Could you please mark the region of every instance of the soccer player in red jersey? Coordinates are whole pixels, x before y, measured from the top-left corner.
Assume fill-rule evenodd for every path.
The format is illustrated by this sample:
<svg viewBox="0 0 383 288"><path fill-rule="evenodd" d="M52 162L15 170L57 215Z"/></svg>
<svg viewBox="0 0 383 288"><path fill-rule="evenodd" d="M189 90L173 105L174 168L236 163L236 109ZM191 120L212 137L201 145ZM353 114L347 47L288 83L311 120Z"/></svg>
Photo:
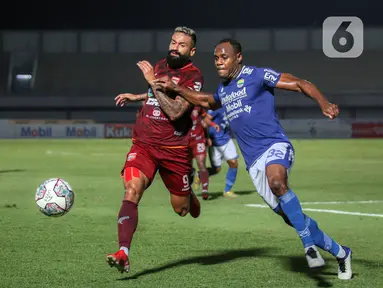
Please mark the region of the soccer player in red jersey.
<svg viewBox="0 0 383 288"><path fill-rule="evenodd" d="M154 79L166 76L179 85L198 91L203 84L203 78L199 69L192 64L191 57L196 53L196 34L192 29L185 27L177 27L172 36L167 57L156 64L154 69L148 61L141 61L137 63L149 85L148 93L136 95L127 93L118 95L115 99L118 106L123 106L132 101L146 101L133 128L133 144L127 155L121 174L125 190L124 196L118 217L118 231L119 249L116 253L107 255L107 262L111 267L115 267L122 273L130 270L129 257L129 251L132 239L138 223L138 211L137 207L144 192L151 184L157 171L160 175L171 196L170 200L175 212L183 217L189 213L194 219L200 216L200 203L192 191L191 187L192 165L192 159L189 147L190 133L192 126L191 114L194 107L187 101L173 93L164 94L158 87L151 83Z"/></svg>
<svg viewBox="0 0 383 288"><path fill-rule="evenodd" d="M190 137L190 142L189 146L192 152L193 158L197 159L196 160L198 169L199 169L198 174L195 174L194 183L194 189L197 190L201 183L202 187L201 192L203 200L208 200L208 198L209 173L206 167L206 155L207 157L205 131L202 125L202 119L206 114L205 109L199 106L195 106L192 115L192 127Z"/></svg>

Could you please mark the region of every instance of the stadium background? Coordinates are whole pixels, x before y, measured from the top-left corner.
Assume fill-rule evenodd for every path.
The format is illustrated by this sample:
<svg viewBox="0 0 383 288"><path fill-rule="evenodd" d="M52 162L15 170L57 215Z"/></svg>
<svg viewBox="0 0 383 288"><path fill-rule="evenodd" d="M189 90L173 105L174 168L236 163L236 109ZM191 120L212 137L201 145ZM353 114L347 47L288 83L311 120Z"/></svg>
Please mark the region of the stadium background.
<svg viewBox="0 0 383 288"><path fill-rule="evenodd" d="M328 129L338 129L334 136L352 137L351 121L376 120L382 118L383 113L381 70L380 66L383 61L383 20L374 16L376 10L343 1L337 2L330 5L314 3L306 13L302 13L304 1L295 1L293 8L281 1L274 1L266 10L255 3L247 3L247 8L239 1L236 6L239 12L235 15L228 15L227 8L230 2L224 1L217 7L214 3L205 4L204 13L200 12L200 2L196 1L190 9L190 17L179 16L178 6L153 2L143 15L135 12L130 5L122 3L104 7L98 4L90 6L79 3L73 6L61 2L59 10L49 6L31 7L33 14L18 10L18 17L29 24L25 26L22 21L7 22L2 18L3 29L0 35L1 58L0 81L0 111L2 119L91 119L98 123L134 123L136 107L132 105L124 109L115 109L113 97L122 92L144 92L146 87L144 80L135 64L139 60L146 59L154 63L166 54L172 29L178 25L188 25L196 29L198 37L198 49L194 61L203 73L206 81L205 90L213 92L219 81L213 65L212 52L215 43L223 37L233 37L243 42L245 63L274 68L280 71L289 72L314 82L330 99L341 107L341 118L330 125L325 122ZM322 53L322 22L328 15L358 15L364 22L364 54L356 59L329 59ZM298 123L307 127L313 133L289 136L315 137L333 137L334 133L321 134L323 118L315 103L295 93L277 92L277 110L281 119L311 119L316 121L296 122L291 126L300 127ZM9 135L4 132L3 137L22 137L21 129L29 129L21 126ZM378 125L368 124L366 134L376 131L382 133ZM103 137L101 130L98 126L89 126L90 129L97 127L97 133L88 135ZM174 16L158 19L159 10ZM263 12L273 9L273 18ZM287 123L286 129L297 132ZM222 21L212 21L216 17Z"/></svg>
<svg viewBox="0 0 383 288"><path fill-rule="evenodd" d="M0 138L12 138L0 141L0 219L2 230L0 245L4 254L0 269L3 273L1 287L149 287L255 287L303 287L338 287L333 260L325 274L315 275L307 271L299 242L295 234L270 212L263 209L240 158L240 170L235 190L241 196L233 203L221 198L226 168L210 184L213 201L203 202L203 219L197 223L188 218L179 219L172 211L162 183L157 180L146 193L140 207L140 224L134 239L133 274L129 285L107 269L103 261L104 254L115 250L116 235L115 218L120 204L122 191L118 173L130 144L130 139L106 140L101 138L129 138L138 105L133 104L123 109L115 107L113 98L120 92L144 92L147 86L135 63L143 58L153 63L166 55L170 36L175 26L184 25L195 28L198 38L196 64L204 74L206 91L213 91L219 82L214 68L212 55L214 44L223 37L234 37L243 43L245 63L292 73L316 83L329 99L340 106L340 118L329 122L321 114L316 104L299 94L278 91L276 96L277 110L287 134L292 138L297 152L292 184L305 206L329 234L351 246L356 251L354 269L357 273L351 287L380 287L382 282L381 229L377 229L383 216L381 189L383 183L381 173L383 155L381 140L349 138L383 138L383 86L381 71L383 60L383 22L376 1L363 1L363 5L347 1L309 3L302 1L289 2L275 0L266 2L232 1L194 1L190 4L159 1L146 2L147 9L137 12L136 3L98 3L57 1L50 3L11 3L9 8L2 9L0 40ZM334 15L359 16L364 22L364 52L358 59L329 59L322 53L321 26L325 18ZM73 211L61 219L52 219L40 215L33 201L34 188L49 177L64 177L74 188L77 196ZM168 232L171 225L178 241L186 244L178 244ZM346 138L341 140L322 140L318 138Z"/></svg>

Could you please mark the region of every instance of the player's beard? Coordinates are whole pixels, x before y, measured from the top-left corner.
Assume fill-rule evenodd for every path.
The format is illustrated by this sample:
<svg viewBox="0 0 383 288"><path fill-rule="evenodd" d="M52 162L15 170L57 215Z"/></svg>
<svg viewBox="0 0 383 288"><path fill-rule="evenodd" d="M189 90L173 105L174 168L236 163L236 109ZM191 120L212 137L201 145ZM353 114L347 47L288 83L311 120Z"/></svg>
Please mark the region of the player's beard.
<svg viewBox="0 0 383 288"><path fill-rule="evenodd" d="M176 51L169 51L168 55L167 56L167 62L170 68L174 69L178 69L183 67L190 62L190 59L188 55L182 55ZM178 56L173 56L169 53L171 53L173 52L177 53Z"/></svg>

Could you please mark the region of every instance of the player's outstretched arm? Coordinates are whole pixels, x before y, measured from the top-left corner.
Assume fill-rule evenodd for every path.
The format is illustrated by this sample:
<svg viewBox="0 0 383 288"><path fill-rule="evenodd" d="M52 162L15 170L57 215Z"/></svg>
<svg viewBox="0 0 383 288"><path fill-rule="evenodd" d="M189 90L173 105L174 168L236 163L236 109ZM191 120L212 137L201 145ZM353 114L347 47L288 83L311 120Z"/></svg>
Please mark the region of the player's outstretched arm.
<svg viewBox="0 0 383 288"><path fill-rule="evenodd" d="M323 114L331 119L333 119L337 117L339 113L338 105L330 103L327 99L319 90L314 84L304 79L299 78L287 73L282 73L280 78L276 85L276 88L292 91L294 91L303 93L318 103L321 109Z"/></svg>
<svg viewBox="0 0 383 288"><path fill-rule="evenodd" d="M201 106L208 109L215 110L221 107L221 104L215 101L213 94L205 92L199 92L183 87L179 86L172 82L170 78L166 77L162 77L164 78L157 79L153 81L154 84L160 87L165 91L173 91L185 99L189 102L195 105Z"/></svg>
<svg viewBox="0 0 383 288"><path fill-rule="evenodd" d="M123 93L125 94L120 94L113 99L116 101L116 106L124 106L126 103L131 102L143 101L147 100L148 96L147 93L139 94Z"/></svg>

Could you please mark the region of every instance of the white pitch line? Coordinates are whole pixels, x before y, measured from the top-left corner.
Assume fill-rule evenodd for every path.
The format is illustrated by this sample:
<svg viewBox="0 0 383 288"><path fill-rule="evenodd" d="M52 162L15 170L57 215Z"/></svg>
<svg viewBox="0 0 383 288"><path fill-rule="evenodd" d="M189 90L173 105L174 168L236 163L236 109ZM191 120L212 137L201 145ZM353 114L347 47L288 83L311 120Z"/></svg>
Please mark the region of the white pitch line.
<svg viewBox="0 0 383 288"><path fill-rule="evenodd" d="M340 214L351 215L362 216L375 217L379 217L383 218L383 214L376 214L366 213L354 212L335 210L321 209L303 208L302 210L306 211L319 212L327 213Z"/></svg>
<svg viewBox="0 0 383 288"><path fill-rule="evenodd" d="M303 208L302 209L302 210L307 211L325 213L339 214L350 215L362 216L373 217L379 217L383 218L383 214L373 214L369 213L353 212L337 210L323 209ZM264 208L268 208L269 206L262 204L248 204L245 206L251 207Z"/></svg>
<svg viewBox="0 0 383 288"><path fill-rule="evenodd" d="M367 200L363 201L338 201L320 202L301 202L302 205L319 205L323 204L328 205L345 204L372 204L383 203L383 200Z"/></svg>
<svg viewBox="0 0 383 288"><path fill-rule="evenodd" d="M362 201L337 201L319 202L301 202L301 205L329 205L348 204L374 204L383 203L383 200L366 200ZM254 207L261 207L258 205L261 205L265 207L269 207L263 204L247 204L247 206Z"/></svg>

